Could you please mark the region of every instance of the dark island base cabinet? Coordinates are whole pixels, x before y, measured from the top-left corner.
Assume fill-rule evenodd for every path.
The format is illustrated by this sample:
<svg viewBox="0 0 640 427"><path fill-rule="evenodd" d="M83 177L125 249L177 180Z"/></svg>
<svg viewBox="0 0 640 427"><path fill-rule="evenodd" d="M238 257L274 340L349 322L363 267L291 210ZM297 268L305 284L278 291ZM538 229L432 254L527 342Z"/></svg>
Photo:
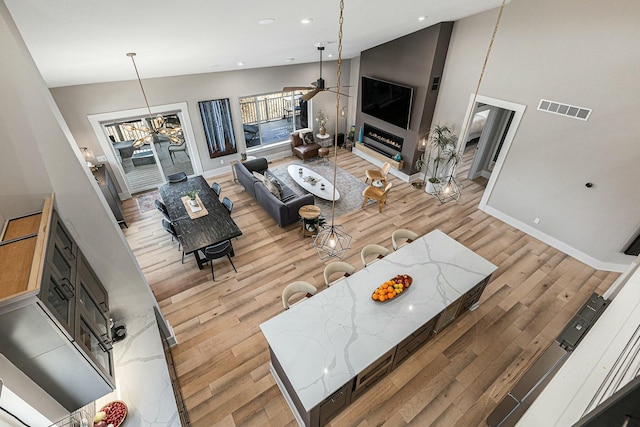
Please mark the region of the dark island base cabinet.
<svg viewBox="0 0 640 427"><path fill-rule="evenodd" d="M270 349L271 362L278 384L288 400L296 408L290 407L299 416L299 420L306 426L324 426L344 409L403 362L411 355L451 324L463 313L475 309L486 286L489 282L491 275L489 275L465 294L459 298L401 342L361 372L354 378L308 412L304 408L271 348Z"/></svg>

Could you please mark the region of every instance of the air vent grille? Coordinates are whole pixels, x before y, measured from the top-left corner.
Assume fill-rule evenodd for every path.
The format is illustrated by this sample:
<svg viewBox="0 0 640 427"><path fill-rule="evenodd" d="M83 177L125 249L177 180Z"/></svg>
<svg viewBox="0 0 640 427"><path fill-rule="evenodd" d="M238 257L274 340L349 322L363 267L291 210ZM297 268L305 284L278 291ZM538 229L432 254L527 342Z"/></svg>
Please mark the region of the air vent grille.
<svg viewBox="0 0 640 427"><path fill-rule="evenodd" d="M538 108L538 110L586 121L589 117L592 111L592 110L587 108L565 104L558 102L549 100L541 99Z"/></svg>

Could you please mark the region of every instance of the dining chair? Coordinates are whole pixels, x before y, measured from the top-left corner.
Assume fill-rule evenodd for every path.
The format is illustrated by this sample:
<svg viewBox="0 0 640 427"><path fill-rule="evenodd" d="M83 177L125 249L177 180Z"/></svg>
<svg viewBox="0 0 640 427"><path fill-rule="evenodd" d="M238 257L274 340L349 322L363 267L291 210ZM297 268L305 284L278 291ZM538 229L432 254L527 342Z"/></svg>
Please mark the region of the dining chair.
<svg viewBox="0 0 640 427"><path fill-rule="evenodd" d="M389 191L393 184L389 182L386 185L384 189L379 188L371 185L364 190L362 194L364 198L362 208L364 208L369 200L373 200L378 201L379 207L379 212L382 213L382 207L386 202Z"/></svg>
<svg viewBox="0 0 640 427"><path fill-rule="evenodd" d="M375 181L379 181L382 183L382 187L386 186L387 182L388 174L390 170L391 166L389 162L385 162L380 169L372 170L365 170L366 177L365 182L366 184L370 178L372 181L372 186Z"/></svg>
<svg viewBox="0 0 640 427"><path fill-rule="evenodd" d="M172 174L167 176L167 180L171 183L175 183L180 182L187 179L187 176L185 172L177 172L179 173Z"/></svg>
<svg viewBox="0 0 640 427"><path fill-rule="evenodd" d="M346 262L340 261L336 261L328 264L325 268L323 274L326 286L329 287L352 274L356 271L356 268L352 265ZM337 273L343 273L340 277L332 281L330 280L332 275Z"/></svg>
<svg viewBox="0 0 640 427"><path fill-rule="evenodd" d="M167 148L173 165L174 163L174 156L176 152L180 152L181 151L185 153L187 157L187 158L191 159L188 153L185 140L182 141L182 142L178 144L175 144L171 143Z"/></svg>
<svg viewBox="0 0 640 427"><path fill-rule="evenodd" d="M168 211L165 204L162 202L156 199L154 202L155 203L155 207L162 213L168 222L171 222L171 220L169 216Z"/></svg>
<svg viewBox="0 0 640 427"><path fill-rule="evenodd" d="M214 275L213 261L216 259L222 258L226 256L231 264L235 272L238 273L233 263L231 256L233 249L230 241L228 240L207 247L201 251L206 259L210 262L211 271L212 275L212 280L216 281Z"/></svg>
<svg viewBox="0 0 640 427"><path fill-rule="evenodd" d="M178 250L181 250L181 244L179 240L178 241L178 236L176 231L172 223L167 220L163 219L162 221L162 225L166 232L167 231L172 237L172 243L174 238L175 238L179 245ZM182 251L182 256L181 263L184 263L184 251Z"/></svg>
<svg viewBox="0 0 640 427"><path fill-rule="evenodd" d="M364 247L361 251L361 259L364 266L365 267L382 258L391 252L386 248L380 245L374 244L369 244ZM369 261L366 260L371 256L376 256Z"/></svg>
<svg viewBox="0 0 640 427"><path fill-rule="evenodd" d="M419 237L417 233L407 229L398 229L393 232L391 237L392 241L392 246L394 250L398 250L401 247L415 240Z"/></svg>
<svg viewBox="0 0 640 427"><path fill-rule="evenodd" d="M305 281L296 281L287 285L284 289L282 293L282 300L283 306L285 310L289 309L292 306L312 296L317 292L317 288L311 284ZM304 297L292 304L289 303L290 298L297 294L301 293L305 293Z"/></svg>
<svg viewBox="0 0 640 427"><path fill-rule="evenodd" d="M213 190L218 198L219 198L221 191L221 187L217 182L213 182L211 185L212 190Z"/></svg>
<svg viewBox="0 0 640 427"><path fill-rule="evenodd" d="M233 204L232 200L227 197L224 197L222 201L222 203L228 211L229 213L229 215L231 215L233 208Z"/></svg>

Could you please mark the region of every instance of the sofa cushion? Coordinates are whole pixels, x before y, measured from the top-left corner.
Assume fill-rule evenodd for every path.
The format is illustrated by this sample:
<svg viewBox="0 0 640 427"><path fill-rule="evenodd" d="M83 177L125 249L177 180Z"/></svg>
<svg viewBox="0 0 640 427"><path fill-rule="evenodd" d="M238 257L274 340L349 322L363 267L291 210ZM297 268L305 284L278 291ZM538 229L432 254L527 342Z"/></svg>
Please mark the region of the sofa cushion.
<svg viewBox="0 0 640 427"><path fill-rule="evenodd" d="M293 147L297 147L303 145L303 141L299 133L293 133L291 136L292 145Z"/></svg>
<svg viewBox="0 0 640 427"><path fill-rule="evenodd" d="M269 176L265 176L255 171L251 174L257 179L266 187L268 191L272 194L280 201L282 197L282 189L279 183L277 185L274 183L275 179Z"/></svg>

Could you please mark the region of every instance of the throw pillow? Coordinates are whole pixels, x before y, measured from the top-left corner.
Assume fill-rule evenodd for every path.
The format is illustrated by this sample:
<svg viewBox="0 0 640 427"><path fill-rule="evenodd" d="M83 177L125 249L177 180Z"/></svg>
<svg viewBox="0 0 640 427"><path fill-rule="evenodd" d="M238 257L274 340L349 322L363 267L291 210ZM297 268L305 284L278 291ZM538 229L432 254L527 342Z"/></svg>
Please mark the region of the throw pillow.
<svg viewBox="0 0 640 427"><path fill-rule="evenodd" d="M276 186L271 180L267 179L265 179L264 184L268 191L272 194L279 200L281 199L281 194L277 187Z"/></svg>
<svg viewBox="0 0 640 427"><path fill-rule="evenodd" d="M263 175L258 172L254 171L252 173L254 177L264 184L264 183L267 178Z"/></svg>
<svg viewBox="0 0 640 427"><path fill-rule="evenodd" d="M304 144L306 144L306 145L315 143L314 137L312 132L308 132L304 134Z"/></svg>
<svg viewBox="0 0 640 427"><path fill-rule="evenodd" d="M275 177L270 175L266 175L267 180L268 180L277 188L278 192L278 197L280 200L283 192L283 189L281 183Z"/></svg>

